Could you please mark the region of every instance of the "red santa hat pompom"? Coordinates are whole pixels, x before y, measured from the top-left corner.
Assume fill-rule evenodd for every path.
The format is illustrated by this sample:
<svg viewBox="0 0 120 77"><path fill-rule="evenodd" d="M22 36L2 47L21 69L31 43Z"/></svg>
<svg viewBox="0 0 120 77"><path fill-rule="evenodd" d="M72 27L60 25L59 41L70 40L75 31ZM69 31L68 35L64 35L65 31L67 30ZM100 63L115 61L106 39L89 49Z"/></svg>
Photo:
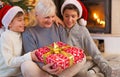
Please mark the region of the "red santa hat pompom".
<svg viewBox="0 0 120 77"><path fill-rule="evenodd" d="M65 1L62 6L61 9L61 13L63 16L63 10L66 5L71 4L75 5L78 9L79 11L79 19L78 23L81 25L86 26L87 24L88 12L86 8L83 3L79 0L65 0Z"/></svg>
<svg viewBox="0 0 120 77"><path fill-rule="evenodd" d="M17 6L4 5L4 6L0 8L0 27L1 29L2 25L6 28L4 29L8 29L8 27L11 22L17 13L20 11L24 13L24 11L22 10L23 9Z"/></svg>

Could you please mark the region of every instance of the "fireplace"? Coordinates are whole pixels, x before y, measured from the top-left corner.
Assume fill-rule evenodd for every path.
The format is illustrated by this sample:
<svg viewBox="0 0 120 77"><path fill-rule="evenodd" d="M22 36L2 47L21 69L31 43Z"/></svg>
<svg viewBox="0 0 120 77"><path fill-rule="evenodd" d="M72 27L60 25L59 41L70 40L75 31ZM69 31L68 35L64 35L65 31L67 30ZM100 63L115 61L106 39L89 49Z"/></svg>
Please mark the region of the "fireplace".
<svg viewBox="0 0 120 77"><path fill-rule="evenodd" d="M88 11L88 21L87 26L88 30L92 33L104 33L108 34L106 33L110 34L111 32L111 0L81 0L85 5Z"/></svg>

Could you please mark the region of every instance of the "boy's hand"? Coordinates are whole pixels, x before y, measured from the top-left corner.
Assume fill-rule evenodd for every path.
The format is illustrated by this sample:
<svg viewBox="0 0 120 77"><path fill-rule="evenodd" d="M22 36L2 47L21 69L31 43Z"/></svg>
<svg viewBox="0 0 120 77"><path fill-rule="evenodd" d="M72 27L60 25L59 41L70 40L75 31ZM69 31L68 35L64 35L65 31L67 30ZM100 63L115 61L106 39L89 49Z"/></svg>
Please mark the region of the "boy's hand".
<svg viewBox="0 0 120 77"><path fill-rule="evenodd" d="M57 25L58 27L60 23L64 28L64 23L56 14L55 18L55 22Z"/></svg>

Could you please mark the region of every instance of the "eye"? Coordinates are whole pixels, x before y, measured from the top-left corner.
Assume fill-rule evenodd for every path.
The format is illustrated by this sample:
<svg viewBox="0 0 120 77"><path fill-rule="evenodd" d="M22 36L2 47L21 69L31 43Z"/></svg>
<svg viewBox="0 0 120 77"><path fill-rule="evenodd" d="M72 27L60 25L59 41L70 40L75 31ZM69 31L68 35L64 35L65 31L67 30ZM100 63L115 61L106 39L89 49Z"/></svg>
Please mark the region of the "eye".
<svg viewBox="0 0 120 77"><path fill-rule="evenodd" d="M46 17L44 18L51 18L48 16Z"/></svg>
<svg viewBox="0 0 120 77"><path fill-rule="evenodd" d="M70 17L67 15L65 15L65 17Z"/></svg>
<svg viewBox="0 0 120 77"><path fill-rule="evenodd" d="M19 22L24 21L25 21L25 18L19 18L18 21L21 21Z"/></svg>
<svg viewBox="0 0 120 77"><path fill-rule="evenodd" d="M76 16L77 15L72 15L72 18L75 18Z"/></svg>
<svg viewBox="0 0 120 77"><path fill-rule="evenodd" d="M18 19L18 21L22 21L22 19Z"/></svg>
<svg viewBox="0 0 120 77"><path fill-rule="evenodd" d="M55 16L52 16L53 19Z"/></svg>

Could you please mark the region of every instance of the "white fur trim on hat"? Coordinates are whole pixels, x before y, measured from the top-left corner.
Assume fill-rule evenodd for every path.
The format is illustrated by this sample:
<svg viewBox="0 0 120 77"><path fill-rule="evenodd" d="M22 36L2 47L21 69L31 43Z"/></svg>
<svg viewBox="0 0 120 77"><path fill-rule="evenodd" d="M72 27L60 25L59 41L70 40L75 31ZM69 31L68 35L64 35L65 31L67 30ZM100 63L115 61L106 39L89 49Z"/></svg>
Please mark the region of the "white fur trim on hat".
<svg viewBox="0 0 120 77"><path fill-rule="evenodd" d="M4 16L2 20L2 24L4 25L5 29L8 29L8 27L11 22L15 16L19 11L22 11L24 14L24 11L22 10L23 9L17 6L13 6L15 7L10 8Z"/></svg>
<svg viewBox="0 0 120 77"><path fill-rule="evenodd" d="M79 19L82 15L82 10L83 12L82 7L80 4L77 0L65 0L65 1L62 6L61 9L61 13L63 16L63 10L66 5L71 4L75 5L78 9L79 11Z"/></svg>
<svg viewBox="0 0 120 77"><path fill-rule="evenodd" d="M83 26L86 26L87 25L87 21L84 19L82 18L78 20L78 23Z"/></svg>

